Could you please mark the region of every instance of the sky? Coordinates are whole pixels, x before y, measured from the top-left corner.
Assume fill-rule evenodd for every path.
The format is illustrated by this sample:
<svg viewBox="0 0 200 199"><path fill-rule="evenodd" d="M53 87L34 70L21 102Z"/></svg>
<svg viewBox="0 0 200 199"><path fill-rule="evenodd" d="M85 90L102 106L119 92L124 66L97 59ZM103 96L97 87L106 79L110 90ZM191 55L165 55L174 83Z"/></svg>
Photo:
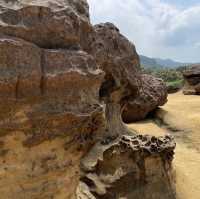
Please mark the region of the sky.
<svg viewBox="0 0 200 199"><path fill-rule="evenodd" d="M135 44L138 53L144 55L151 57L168 58L183 62L200 62L200 0L88 0L90 7L91 20L93 24L104 22L113 22L127 38Z"/></svg>

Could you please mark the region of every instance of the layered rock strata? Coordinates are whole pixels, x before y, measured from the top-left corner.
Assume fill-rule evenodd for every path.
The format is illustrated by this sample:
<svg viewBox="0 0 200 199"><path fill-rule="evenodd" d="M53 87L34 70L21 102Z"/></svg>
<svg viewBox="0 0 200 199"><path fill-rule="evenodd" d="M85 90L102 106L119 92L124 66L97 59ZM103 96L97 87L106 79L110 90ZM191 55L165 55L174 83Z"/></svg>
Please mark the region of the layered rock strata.
<svg viewBox="0 0 200 199"><path fill-rule="evenodd" d="M171 198L174 192L171 177L171 162L175 145L171 138L130 137L131 132L127 129L122 120L121 115L128 102L137 98L140 93L141 86L143 81L140 71L139 59L134 46L123 36L115 26L109 23L92 26L89 20L88 3L84 0L18 0L8 1L2 0L0 4L0 131L0 189L1 197L6 199L23 198L39 199L48 198L68 199L81 198L100 198L105 197L111 199L112 190L118 189L118 185L127 182L126 178L134 177L139 185L133 188L147 194L144 179L141 174L148 176L151 182L151 176L140 167L139 159L143 162L149 157L153 164L147 163L144 170L152 171L155 176L155 184L160 181L168 191L169 195L163 195L166 199ZM85 167L90 167L83 162L88 159L94 162L94 175L97 180L107 169L123 173L105 177L108 181L110 176L110 184L104 186L104 192L98 193L103 188L97 186L95 191L92 185L84 180L91 174L91 170L86 171ZM116 191L116 197L129 197L135 194L124 186L123 193ZM107 157L114 148L118 151L113 159L108 161ZM128 169L126 173L122 167L123 158L127 158ZM161 174L170 177L168 181L159 179ZM160 186L155 190L160 197L163 193ZM104 158L101 167L97 166L100 156ZM155 170L154 166L158 160L160 171ZM96 147L102 152L96 154ZM130 158L133 154L136 159ZM149 152L143 152L148 148ZM160 164L162 158L164 164ZM111 165L117 164L115 168Z"/></svg>
<svg viewBox="0 0 200 199"><path fill-rule="evenodd" d="M0 116L1 141L2 145L0 190L1 194L4 198L13 198L13 193L17 194L19 198L49 198L53 197L70 198L75 192L76 182L79 178L77 172L79 172L79 161L84 151L87 151L89 146L95 143L95 137L98 136L99 130L105 126L103 106L98 102L99 90L102 83L104 74L98 68L93 58L85 52L81 51L74 51L63 49L41 49L33 44L13 37L7 37L3 36L0 40L0 45L1 59L0 63L1 71L1 80L0 89L1 93ZM68 194L65 189L70 186Z"/></svg>
<svg viewBox="0 0 200 199"><path fill-rule="evenodd" d="M198 65L190 67L183 72L184 79L185 81L185 85L183 89L183 93L186 95L200 95L200 65Z"/></svg>
<svg viewBox="0 0 200 199"><path fill-rule="evenodd" d="M59 48L64 47L71 48L75 48L79 47L82 40L84 40L84 35L90 32L91 27L89 20L89 8L86 0L55 0L57 1L49 0L42 1L40 0L14 0L10 1L4 0L0 2L0 33L6 35L17 37L36 44L41 47L46 48Z"/></svg>

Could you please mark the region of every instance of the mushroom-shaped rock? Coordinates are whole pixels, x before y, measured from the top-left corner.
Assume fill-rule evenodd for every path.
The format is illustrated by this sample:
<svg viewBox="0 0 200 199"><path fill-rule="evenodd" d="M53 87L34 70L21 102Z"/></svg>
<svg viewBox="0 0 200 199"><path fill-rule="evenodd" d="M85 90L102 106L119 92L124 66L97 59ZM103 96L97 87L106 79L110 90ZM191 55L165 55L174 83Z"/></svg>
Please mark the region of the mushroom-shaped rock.
<svg viewBox="0 0 200 199"><path fill-rule="evenodd" d="M126 131L121 118L121 114L124 106L127 104L130 99L134 99L138 95L140 86L140 66L139 57L136 51L135 47L127 38L122 35L117 27L110 23L105 23L103 24L99 24L94 26L94 30L89 39L89 49L86 50L94 56L101 69L105 72L105 79L101 87L100 92L100 97L106 104L106 113L108 124L110 127L110 133L115 134L120 134L125 131Z"/></svg>

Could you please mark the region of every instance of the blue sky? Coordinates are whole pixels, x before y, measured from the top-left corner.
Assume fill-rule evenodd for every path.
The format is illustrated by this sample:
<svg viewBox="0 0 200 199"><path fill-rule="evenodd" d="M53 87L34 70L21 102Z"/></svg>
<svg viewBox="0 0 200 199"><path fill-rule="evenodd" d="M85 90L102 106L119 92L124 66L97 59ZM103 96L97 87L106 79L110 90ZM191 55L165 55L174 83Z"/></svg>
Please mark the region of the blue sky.
<svg viewBox="0 0 200 199"><path fill-rule="evenodd" d="M176 5L177 6L185 7L195 5L200 3L200 1L198 0L161 0L161 2L172 4Z"/></svg>
<svg viewBox="0 0 200 199"><path fill-rule="evenodd" d="M179 61L186 62L200 62L200 0L89 0L91 19L93 24L110 21L119 27L122 33L126 36L134 43L139 54L141 54L152 57L169 58Z"/></svg>

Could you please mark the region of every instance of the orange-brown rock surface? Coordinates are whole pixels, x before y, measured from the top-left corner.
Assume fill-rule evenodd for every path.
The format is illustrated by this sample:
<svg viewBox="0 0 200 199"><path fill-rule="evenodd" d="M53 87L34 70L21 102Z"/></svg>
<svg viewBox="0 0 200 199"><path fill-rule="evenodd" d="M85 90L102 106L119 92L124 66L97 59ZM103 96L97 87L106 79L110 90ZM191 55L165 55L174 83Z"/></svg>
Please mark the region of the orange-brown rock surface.
<svg viewBox="0 0 200 199"><path fill-rule="evenodd" d="M86 0L45 0L46 1L38 0L11 0L13 1L2 0L0 3L0 33L11 36L17 37L36 44L41 47L48 48L55 48L66 47L70 48L79 46L83 36L89 32L91 27L89 21L89 8Z"/></svg>
<svg viewBox="0 0 200 199"><path fill-rule="evenodd" d="M162 187L170 193L162 196L167 199L172 199L174 195L173 183L171 178L173 153L175 146L174 140L168 137L164 138L134 137L122 122L121 115L127 103L139 97L142 83L139 60L134 45L125 38L114 25L109 23L92 26L89 20L88 3L84 0L14 0L10 1L4 0L0 2L0 131L0 188L1 198L8 199L44 199L107 198L136 197L139 192L146 198L157 199L163 195ZM132 190L122 184L128 183L127 179L135 179L137 185L131 184ZM155 189L152 189L153 195L147 196L148 189L154 187L153 179L155 179ZM90 174L95 187L86 180ZM92 175L90 161L94 162L94 166ZM121 163L127 160L127 167ZM116 157L110 158L115 152L116 147ZM111 192L115 193L117 197L111 196ZM162 180L159 175L166 175ZM148 183L144 180L147 175ZM155 178L150 178L152 173ZM85 160L89 160L85 166ZM100 158L102 163L98 164ZM158 182L162 183L157 187ZM87 172L86 167L90 167Z"/></svg>
<svg viewBox="0 0 200 199"><path fill-rule="evenodd" d="M98 130L104 127L104 116L103 107L99 102L98 96L100 87L103 80L103 72L99 70L93 58L83 51L74 51L63 49L41 49L33 44L24 41L19 39L5 37L1 41L6 44L0 46L1 56L1 91L0 118L1 148L2 154L0 159L1 163L0 182L0 191L3 198L15 198L16 193L18 198L50 198L54 197L63 198L73 198L78 180L79 165L79 161L82 155L94 141L94 137L98 135ZM66 187L69 187L68 192L66 192Z"/></svg>
<svg viewBox="0 0 200 199"><path fill-rule="evenodd" d="M183 93L186 95L200 95L200 65L195 65L197 66L193 66L186 69L183 73L183 74L185 81L185 85L183 89Z"/></svg>

